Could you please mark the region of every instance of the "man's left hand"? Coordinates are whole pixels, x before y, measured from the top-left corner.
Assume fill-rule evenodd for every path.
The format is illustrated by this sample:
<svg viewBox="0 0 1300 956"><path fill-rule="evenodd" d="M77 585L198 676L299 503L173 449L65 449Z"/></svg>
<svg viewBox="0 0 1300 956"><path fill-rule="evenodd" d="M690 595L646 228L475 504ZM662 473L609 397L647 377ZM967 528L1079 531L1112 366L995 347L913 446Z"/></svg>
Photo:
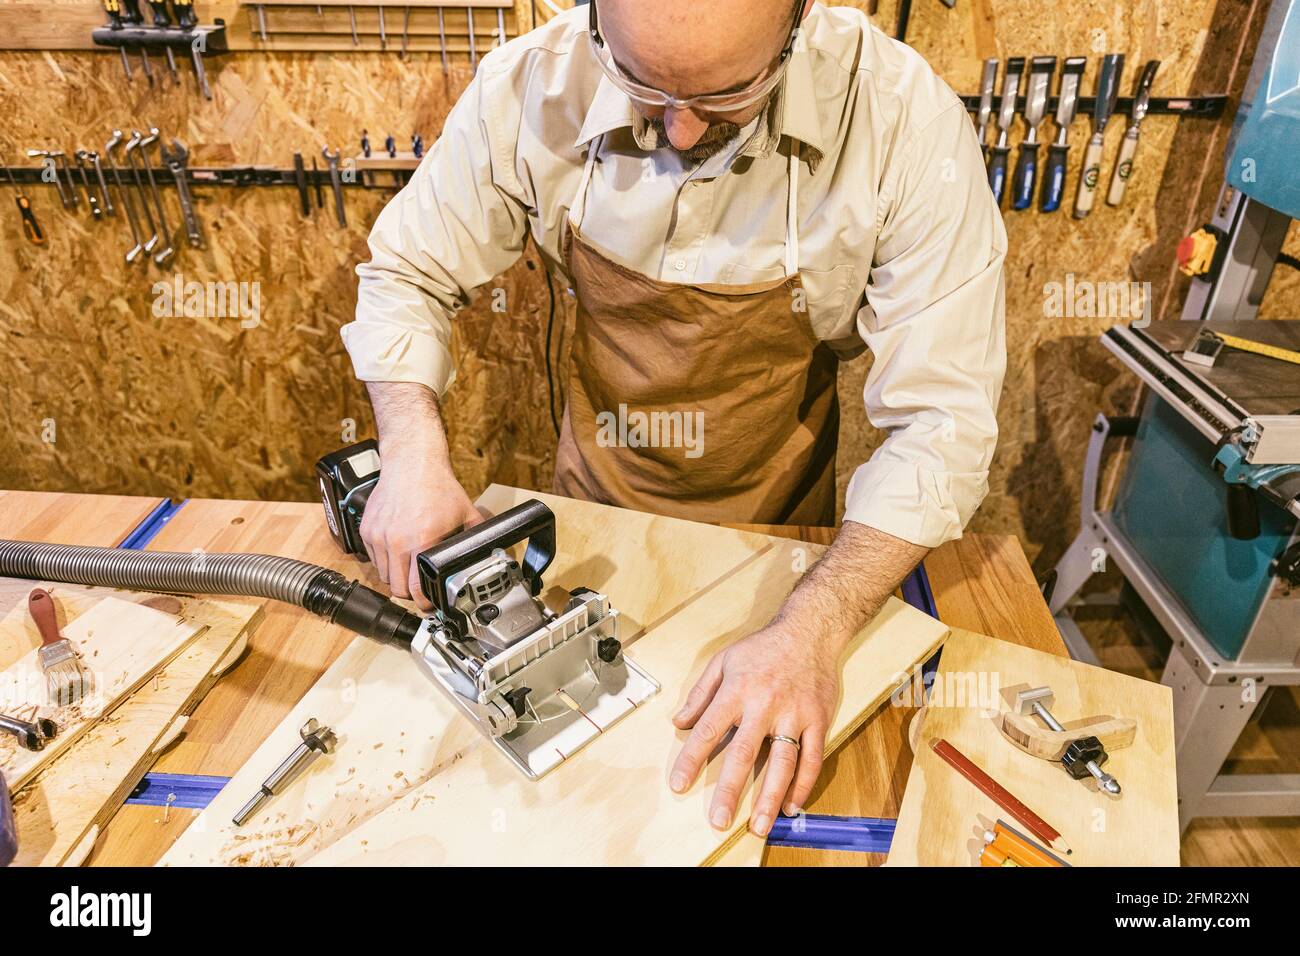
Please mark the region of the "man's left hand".
<svg viewBox="0 0 1300 956"><path fill-rule="evenodd" d="M800 742L798 747L784 740L773 740L750 820L751 831L765 838L779 812L797 813L811 792L821 768L827 731L838 698L840 641L810 636L792 623L779 619L714 655L673 720L678 729L693 728L671 771L670 787L681 794L691 786L718 745L734 727L736 733L726 747L724 760L709 812L710 824L719 829L728 829L766 739L777 734Z"/></svg>

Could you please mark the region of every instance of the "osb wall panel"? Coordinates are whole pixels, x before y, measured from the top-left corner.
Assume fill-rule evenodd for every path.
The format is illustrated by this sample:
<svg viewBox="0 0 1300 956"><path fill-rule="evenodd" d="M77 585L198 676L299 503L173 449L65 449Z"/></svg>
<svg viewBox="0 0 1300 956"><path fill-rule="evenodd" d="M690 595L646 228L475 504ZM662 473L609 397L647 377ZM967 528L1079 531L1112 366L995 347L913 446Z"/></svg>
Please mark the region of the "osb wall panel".
<svg viewBox="0 0 1300 956"><path fill-rule="evenodd" d="M170 270L124 267L125 222L65 214L48 187L29 190L51 238L40 251L22 242L14 215L0 211L0 330L5 335L0 486L163 495L310 499L315 457L340 443L344 421L354 420L359 436L373 432L369 408L337 335L355 305L355 264L365 258L365 232L387 197L382 191L348 191L348 229L337 228L329 204L304 221L293 189L201 189L197 194L209 246L200 252L182 248ZM1135 388L1095 339L1114 320L1044 317L1042 285L1070 274L1092 281L1151 281L1165 300L1174 241L1203 211L1207 163L1176 159L1175 136L1190 135L1169 117L1150 117L1144 125L1138 172L1119 211L1099 203L1091 218L1008 212L1007 281L1009 368L1000 414L1002 438L987 499L973 527L1021 535L1042 566L1055 558L1073 533L1082 455L1094 413L1126 410ZM24 148L101 148L111 128L156 125L190 144L194 163L289 165L294 149L310 159L326 141L352 154L363 126L377 144L391 131L404 146L413 130L432 140L469 74L461 64L446 78L432 54L232 54L211 64L215 102L200 102L182 62L186 92L123 82L117 58L102 53L0 53L0 109L5 117L4 157L11 161ZM1099 51L1120 50L1128 54L1127 85L1149 56L1163 60L1156 93L1215 92L1227 81L1196 74L1212 51L1230 73L1254 3L1205 0L1057 3L963 0L954 10L933 2L914 3L909 39L960 92L974 92L984 56L1091 54L1085 89L1091 93ZM548 294L534 253L493 283L506 289L507 314L492 313L488 295L460 317L454 341L460 375L445 408L456 470L472 494L493 480L544 489L549 484L554 448L543 363ZM181 272L186 279L261 282L261 322L243 330L236 319L156 318L151 283ZM865 420L860 398L869 358L842 369L841 485L880 439ZM1300 291L1282 276L1265 311L1294 310ZM1072 158L1077 165L1088 128L1081 119L1072 130ZM1108 135L1106 179L1125 123L1119 119ZM882 0L875 20L892 32L896 4ZM569 304L558 285L561 329ZM1070 168L1068 202L1079 170Z"/></svg>

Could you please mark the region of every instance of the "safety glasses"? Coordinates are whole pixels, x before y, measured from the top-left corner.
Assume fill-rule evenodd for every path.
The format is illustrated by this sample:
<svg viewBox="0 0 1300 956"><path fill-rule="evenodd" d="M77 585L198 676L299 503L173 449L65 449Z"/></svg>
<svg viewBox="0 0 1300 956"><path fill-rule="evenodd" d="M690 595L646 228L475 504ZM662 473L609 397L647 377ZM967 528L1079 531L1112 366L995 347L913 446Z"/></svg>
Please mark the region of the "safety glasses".
<svg viewBox="0 0 1300 956"><path fill-rule="evenodd" d="M617 64L599 31L596 0L589 0L589 40L603 72L618 88L637 104L653 109L668 108L714 114L723 114L743 110L763 100L780 82L788 66L791 53L799 32L800 16L805 0L795 0L790 33L777 61L764 76L743 89L732 92L701 95L679 99L663 91L642 84L630 78Z"/></svg>

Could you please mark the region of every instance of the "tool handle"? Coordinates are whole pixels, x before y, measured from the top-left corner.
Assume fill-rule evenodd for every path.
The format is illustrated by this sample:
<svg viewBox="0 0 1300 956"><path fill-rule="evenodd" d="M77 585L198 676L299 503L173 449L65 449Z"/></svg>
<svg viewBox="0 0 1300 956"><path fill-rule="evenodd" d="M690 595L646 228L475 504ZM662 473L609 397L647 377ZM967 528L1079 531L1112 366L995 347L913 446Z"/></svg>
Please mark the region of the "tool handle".
<svg viewBox="0 0 1300 956"><path fill-rule="evenodd" d="M29 593L28 610L42 638L42 644L48 646L63 639L59 632L55 607L52 597L45 589L35 588Z"/></svg>
<svg viewBox="0 0 1300 956"><path fill-rule="evenodd" d="M495 548L505 549L528 540L522 571L534 595L541 593L542 573L550 564L555 554L555 520L553 512L542 502L533 499L452 536L419 554L417 559L421 584L425 594L441 611L448 612L451 608L445 585L447 577L490 555Z"/></svg>
<svg viewBox="0 0 1300 956"><path fill-rule="evenodd" d="M171 25L171 22L167 6L166 0L148 0L153 11L153 25L156 27L167 27Z"/></svg>
<svg viewBox="0 0 1300 956"><path fill-rule="evenodd" d="M1088 143L1081 171L1080 181L1075 200L1074 218L1083 219L1090 213L1094 203L1100 175L1100 167L1104 143L1101 133L1094 133Z"/></svg>
<svg viewBox="0 0 1300 956"><path fill-rule="evenodd" d="M988 179L996 204L1000 206L1005 188L1007 170L1008 166L1009 147L998 145L989 146L988 173Z"/></svg>
<svg viewBox="0 0 1300 956"><path fill-rule="evenodd" d="M111 28L115 30L121 29L123 25L121 6L119 0L102 0L102 5L109 17L109 23Z"/></svg>
<svg viewBox="0 0 1300 956"><path fill-rule="evenodd" d="M143 19L139 5L139 0L121 0L121 5L123 13L123 18L126 23L134 25L142 23Z"/></svg>
<svg viewBox="0 0 1300 956"><path fill-rule="evenodd" d="M172 2L178 25L182 28L188 30L194 27L197 23L197 17L194 9L192 0L172 0Z"/></svg>
<svg viewBox="0 0 1300 956"><path fill-rule="evenodd" d="M1042 176L1042 186L1040 194L1040 211L1045 212L1053 212L1059 209L1062 201L1069 149L1068 145L1059 145L1054 143L1049 146Z"/></svg>
<svg viewBox="0 0 1300 956"><path fill-rule="evenodd" d="M1121 143L1121 147L1117 162L1114 169L1106 202L1113 207L1122 204L1127 182L1131 175L1139 137L1138 127L1130 126Z"/></svg>
<svg viewBox="0 0 1300 956"><path fill-rule="evenodd" d="M29 242L35 245L44 245L47 240L35 216L28 198L24 194L16 197L16 204L20 212L24 233Z"/></svg>
<svg viewBox="0 0 1300 956"><path fill-rule="evenodd" d="M1017 210L1026 210L1032 205L1035 180L1038 164L1038 153L1039 143L1021 143L1013 176L1012 198L1012 209Z"/></svg>

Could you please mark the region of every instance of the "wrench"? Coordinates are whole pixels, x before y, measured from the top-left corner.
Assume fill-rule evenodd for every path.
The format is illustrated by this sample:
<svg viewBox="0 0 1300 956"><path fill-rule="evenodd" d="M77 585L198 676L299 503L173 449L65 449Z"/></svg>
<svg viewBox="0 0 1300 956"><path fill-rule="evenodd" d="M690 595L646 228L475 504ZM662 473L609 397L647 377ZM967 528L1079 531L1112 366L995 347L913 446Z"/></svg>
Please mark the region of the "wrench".
<svg viewBox="0 0 1300 956"><path fill-rule="evenodd" d="M347 221L345 212L343 192L338 165L340 154L338 150L330 151L329 147L322 147L322 154L328 165L332 188L334 195L337 221L340 226L346 227Z"/></svg>
<svg viewBox="0 0 1300 956"><path fill-rule="evenodd" d="M201 248L203 244L202 232L196 215L188 188L186 165L188 157L187 148L177 139L173 139L170 150L163 144L159 143L160 157L172 174L176 184L181 210L189 243L192 247Z"/></svg>
<svg viewBox="0 0 1300 956"><path fill-rule="evenodd" d="M161 237L166 244L165 248L154 254L154 262L159 265L165 265L173 256L175 251L171 243L172 232L167 223L163 201L153 174L153 169L148 157L148 148L159 140L159 129L151 126L147 137L140 141L140 148L143 152L143 162L151 193L158 216L158 222L161 232Z"/></svg>
<svg viewBox="0 0 1300 956"><path fill-rule="evenodd" d="M66 208L75 208L77 201L75 187L69 175L69 183L72 187L72 192L67 191L59 174L59 158L63 156L62 151L55 151L35 149L27 149L27 156L33 158L41 157L49 161L54 170L54 182L60 198L61 204Z"/></svg>
<svg viewBox="0 0 1300 956"><path fill-rule="evenodd" d="M143 138L141 133L137 130L133 130L131 138L127 143L124 149L126 160L134 178L137 195L148 228L152 234L149 240L144 243L142 248L145 253L151 253L159 241L160 235L149 207L148 197L145 191L142 178L133 153L138 149Z"/></svg>
<svg viewBox="0 0 1300 956"><path fill-rule="evenodd" d="M102 168L99 153L93 150L85 152L93 167L99 186L105 213L110 216L115 216L116 212Z"/></svg>
<svg viewBox="0 0 1300 956"><path fill-rule="evenodd" d="M134 245L125 255L126 263L133 263L144 250L139 225L129 193L123 183L119 169L113 157L113 150L121 143L123 135L121 130L113 129L112 137L105 145L104 152L127 213L127 216Z"/></svg>
<svg viewBox="0 0 1300 956"><path fill-rule="evenodd" d="M86 170L85 163L88 154L84 149L78 149L74 155L77 167L81 175L83 187L85 191L87 203L94 219L99 220L103 215L103 211L96 196L92 190Z"/></svg>
<svg viewBox="0 0 1300 956"><path fill-rule="evenodd" d="M44 748L47 741L57 736L58 728L54 721L48 718L37 718L31 722L6 715L0 714L0 728L16 737L23 748L32 751L38 751Z"/></svg>

